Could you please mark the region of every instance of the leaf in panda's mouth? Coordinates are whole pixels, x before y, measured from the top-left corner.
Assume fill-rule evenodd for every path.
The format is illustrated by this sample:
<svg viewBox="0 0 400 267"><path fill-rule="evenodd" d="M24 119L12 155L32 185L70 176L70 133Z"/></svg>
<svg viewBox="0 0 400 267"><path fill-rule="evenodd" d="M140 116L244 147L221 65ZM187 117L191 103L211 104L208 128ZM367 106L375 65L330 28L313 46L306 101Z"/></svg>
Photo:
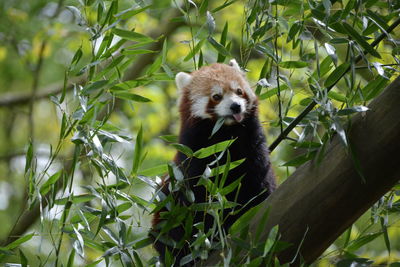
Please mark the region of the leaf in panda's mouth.
<svg viewBox="0 0 400 267"><path fill-rule="evenodd" d="M221 128L225 121L225 119L226 118L222 117L218 119L215 124L212 130L212 132L209 138L210 138Z"/></svg>

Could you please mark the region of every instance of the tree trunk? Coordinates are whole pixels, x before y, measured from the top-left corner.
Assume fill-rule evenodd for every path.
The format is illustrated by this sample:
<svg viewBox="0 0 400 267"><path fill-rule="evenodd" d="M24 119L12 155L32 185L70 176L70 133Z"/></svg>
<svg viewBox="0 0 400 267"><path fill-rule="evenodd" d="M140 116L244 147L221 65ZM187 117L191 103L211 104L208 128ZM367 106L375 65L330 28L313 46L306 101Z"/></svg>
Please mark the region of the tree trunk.
<svg viewBox="0 0 400 267"><path fill-rule="evenodd" d="M260 241L265 241L271 228L278 223L281 240L294 244L277 255L281 263L296 262L301 257L308 263L313 262L352 224L400 180L400 77L399 77L387 87L384 92L369 105L370 110L365 113L354 116L351 121L348 133L348 140L353 152L352 153L342 145L338 136L334 137L327 150L325 157L319 165L313 162L308 163L299 168L262 204L261 211L269 209L269 213L265 231L263 231ZM260 223L264 212L259 212L251 221L249 235L255 236L257 227ZM211 265L217 262L219 257L216 252L206 263ZM363 177L358 173L355 162L358 162Z"/></svg>

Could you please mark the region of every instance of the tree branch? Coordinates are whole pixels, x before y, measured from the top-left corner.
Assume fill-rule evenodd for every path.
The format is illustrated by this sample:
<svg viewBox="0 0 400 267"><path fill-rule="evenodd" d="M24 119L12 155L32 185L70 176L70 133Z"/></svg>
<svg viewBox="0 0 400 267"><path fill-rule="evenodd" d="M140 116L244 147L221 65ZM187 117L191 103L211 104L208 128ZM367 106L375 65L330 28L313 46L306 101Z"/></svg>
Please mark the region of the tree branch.
<svg viewBox="0 0 400 267"><path fill-rule="evenodd" d="M343 146L338 136L334 137L322 162L318 166L315 162L310 162L297 169L261 206L260 212L255 215L250 224L249 236L255 236L257 227L261 223L264 213L268 210L269 214L264 230L258 238L260 242L265 242L272 227L279 224L280 239L293 245L277 255L282 263L292 262L296 266L300 257L304 259L307 263L311 263L315 260L352 224L400 180L400 167L397 156L400 150L400 143L398 139L400 132L400 77L399 77L387 87L384 92L369 105L370 110L364 114L358 114L351 121L351 127L348 133L348 138L351 148L351 152ZM218 255L214 252L205 265L214 265L220 260ZM360 176L359 171L363 174L365 181ZM355 162L360 162L358 170Z"/></svg>

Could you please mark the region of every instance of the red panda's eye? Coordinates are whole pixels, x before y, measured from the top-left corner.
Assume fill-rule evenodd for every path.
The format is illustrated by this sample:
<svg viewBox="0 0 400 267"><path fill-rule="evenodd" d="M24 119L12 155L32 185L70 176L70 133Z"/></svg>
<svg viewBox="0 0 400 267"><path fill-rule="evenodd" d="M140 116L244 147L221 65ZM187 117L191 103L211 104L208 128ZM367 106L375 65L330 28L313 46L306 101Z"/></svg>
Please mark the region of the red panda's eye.
<svg viewBox="0 0 400 267"><path fill-rule="evenodd" d="M222 95L220 94L216 94L212 95L213 100L216 101L220 101L222 99Z"/></svg>
<svg viewBox="0 0 400 267"><path fill-rule="evenodd" d="M243 95L243 92L241 88L238 88L237 91L238 96L239 95Z"/></svg>

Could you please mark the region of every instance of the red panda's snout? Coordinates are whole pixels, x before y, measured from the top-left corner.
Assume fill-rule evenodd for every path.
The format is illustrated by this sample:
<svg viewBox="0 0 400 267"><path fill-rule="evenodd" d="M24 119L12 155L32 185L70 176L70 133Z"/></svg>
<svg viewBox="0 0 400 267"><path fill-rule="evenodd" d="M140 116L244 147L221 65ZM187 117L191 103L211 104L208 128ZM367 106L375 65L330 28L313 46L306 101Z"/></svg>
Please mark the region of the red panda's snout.
<svg viewBox="0 0 400 267"><path fill-rule="evenodd" d="M224 117L226 124L231 124L235 122L240 123L244 118L247 111L247 102L244 98L239 95L229 92L231 93L224 94L221 100L215 105L214 110L215 115L219 118Z"/></svg>
<svg viewBox="0 0 400 267"><path fill-rule="evenodd" d="M182 72L178 73L176 77L176 84L180 90L181 96L180 105L181 109L181 113L191 113L183 117L218 120L220 118L224 118L227 125L237 123L241 123L251 111L256 104L256 97L246 80L236 61L232 60L229 65L223 64L215 64L204 67L190 74Z"/></svg>

